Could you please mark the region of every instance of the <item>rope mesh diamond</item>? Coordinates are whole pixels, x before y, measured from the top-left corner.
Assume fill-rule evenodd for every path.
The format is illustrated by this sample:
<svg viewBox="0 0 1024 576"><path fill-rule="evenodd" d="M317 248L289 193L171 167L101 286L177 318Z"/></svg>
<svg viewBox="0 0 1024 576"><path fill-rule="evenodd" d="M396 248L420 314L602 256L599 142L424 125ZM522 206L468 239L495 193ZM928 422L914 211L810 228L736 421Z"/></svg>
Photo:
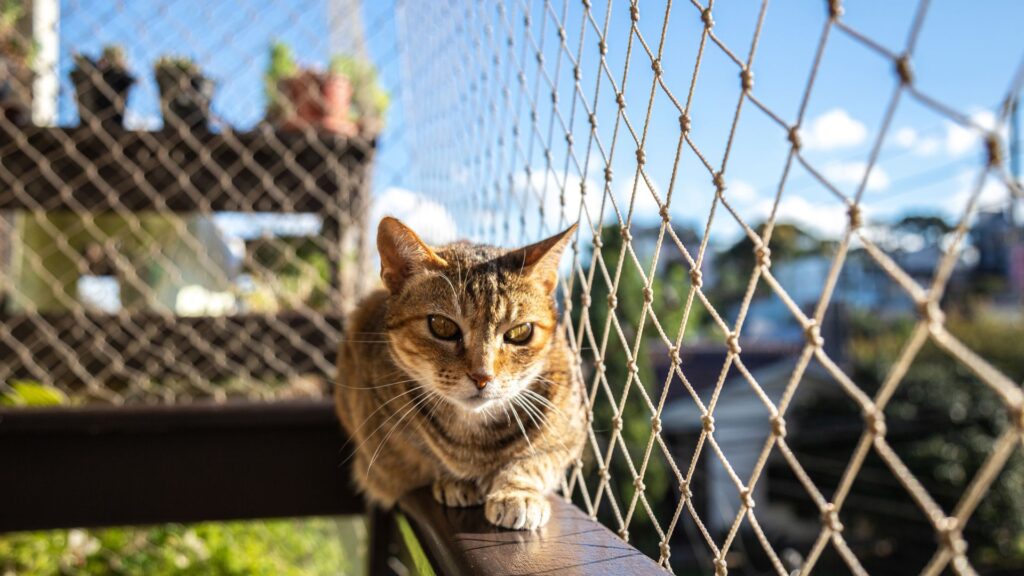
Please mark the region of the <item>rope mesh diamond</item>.
<svg viewBox="0 0 1024 576"><path fill-rule="evenodd" d="M402 4L399 16L408 107L420 186L427 195L443 199L476 238L513 244L581 222L562 302L575 322L565 328L579 356L595 416L586 455L570 473L564 490L596 518L602 513L625 540L637 521L651 522L659 540L657 560L670 569L671 539L680 530L706 547L705 573L726 574L742 526L753 531L775 573L789 573L755 511L755 492L771 458L783 458L822 517L817 536L798 571L811 574L829 546L855 575L867 573L843 533L844 503L870 452L881 458L931 525L939 543L923 574L972 573L962 529L1022 439L1024 398L1018 385L962 343L946 328L940 305L986 182L990 180L1020 196L1004 161L1005 131L1012 96L1020 91L1024 69L1018 66L998 108L996 127L985 126L916 84L913 71L916 43L931 8L921 1L900 47L893 51L846 21L841 1L826 2L827 17L821 30L791 30L787 33L817 36L817 46L795 115L774 109L760 98L754 76L761 33L772 12L768 2L746 7L755 22L748 37L727 41L717 33L714 2L549 2ZM928 285L919 284L865 232L862 210L870 176L900 103L910 101L978 134L988 153L977 169L968 201ZM930 340L998 394L1015 423L1001 432L987 459L953 510L939 506L886 439L885 409L919 351ZM801 135L824 54L839 37L888 62L894 81L891 93L878 95L885 110L854 193L846 193L802 152ZM919 310L916 327L880 389L870 396L827 354L821 328L851 247L862 247L889 278L903 289ZM805 313L773 275L770 249L779 207L799 166L845 207L848 217L814 308ZM817 488L786 438L786 414L812 362L818 363L863 414L863 431L836 490L828 496ZM807 336L780 399L773 401L746 366L742 350L744 322L756 289L765 286L783 303ZM755 229L737 208L729 187L730 157L742 117L765 117L789 145L766 222ZM702 280L711 229L723 219L735 222L755 247L755 263L734 321L713 306ZM764 407L758 418L769 432L749 475L736 472L715 430L716 407L730 370L744 379ZM713 127L726 138L720 156L711 153L692 132L702 117L692 104L709 67L731 67L737 87L731 124ZM688 346L687 319L697 307L707 314L727 352L710 395L697 392L679 355ZM695 505L690 487L701 463L711 457L722 464L740 506L725 531L715 534ZM701 430L689 458L678 458L662 433L666 398L677 387L696 405ZM660 259L681 258L689 271L680 323L666 324L654 312L654 279ZM701 239L692 243L672 221L672 208L695 188L713 197ZM652 147L671 144L647 139L654 124L678 126L674 160L666 190L658 190L646 158ZM634 242L636 205L652 199L661 218L653 248L641 256ZM688 41L698 45L695 62L682 61L664 49L671 21L699 22ZM654 461L667 467L679 497L676 504L650 500L645 493L646 474ZM640 366L653 360L643 341L650 333L672 365L665 382L641 381ZM630 424L649 428L647 445L627 445L621 431ZM624 194L617 192L612 166L630 165L633 186ZM624 462L632 492L612 490L614 461ZM644 290L622 294L619 283L625 271L642 277ZM613 358L625 365L624 381L609 381L606 368ZM602 247L611 236L621 248L611 257ZM625 299L643 303L628 314L621 309ZM625 415L629 403L642 405L645 413ZM604 176L596 185L587 177L594 172ZM608 301L590 298L598 290Z"/></svg>

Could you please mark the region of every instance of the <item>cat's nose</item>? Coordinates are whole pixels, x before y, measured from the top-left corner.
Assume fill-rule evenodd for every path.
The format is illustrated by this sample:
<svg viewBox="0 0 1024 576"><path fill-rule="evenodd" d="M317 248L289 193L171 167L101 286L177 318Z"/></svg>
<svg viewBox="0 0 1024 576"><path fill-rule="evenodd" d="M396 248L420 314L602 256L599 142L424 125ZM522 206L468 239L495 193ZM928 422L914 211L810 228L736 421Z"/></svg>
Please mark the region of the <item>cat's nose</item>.
<svg viewBox="0 0 1024 576"><path fill-rule="evenodd" d="M469 378L474 382L479 390L483 390L489 383L493 381L494 377L493 375L485 372L472 372L468 374Z"/></svg>

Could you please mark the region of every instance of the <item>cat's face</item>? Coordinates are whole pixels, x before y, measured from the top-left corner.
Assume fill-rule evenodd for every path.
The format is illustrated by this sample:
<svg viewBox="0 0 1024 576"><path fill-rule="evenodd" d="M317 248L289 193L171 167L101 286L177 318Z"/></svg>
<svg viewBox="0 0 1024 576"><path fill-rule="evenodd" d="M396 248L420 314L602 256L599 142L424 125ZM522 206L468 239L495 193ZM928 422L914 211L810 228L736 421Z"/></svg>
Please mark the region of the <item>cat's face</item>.
<svg viewBox="0 0 1024 576"><path fill-rule="evenodd" d="M574 228L537 244L511 251L459 242L434 250L423 244L413 232L393 218L383 220L377 239L382 261L382 276L391 294L388 307L388 337L394 358L419 384L468 412L502 414L501 405L511 400L540 375L557 328L557 315L553 298L559 257Z"/></svg>

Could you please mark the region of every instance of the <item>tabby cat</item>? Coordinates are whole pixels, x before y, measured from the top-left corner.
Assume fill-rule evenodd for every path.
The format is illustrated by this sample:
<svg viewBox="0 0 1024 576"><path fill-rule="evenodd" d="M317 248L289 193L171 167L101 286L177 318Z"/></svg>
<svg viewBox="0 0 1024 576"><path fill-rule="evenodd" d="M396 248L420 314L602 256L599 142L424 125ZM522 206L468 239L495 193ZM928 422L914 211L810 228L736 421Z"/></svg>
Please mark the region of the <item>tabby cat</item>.
<svg viewBox="0 0 1024 576"><path fill-rule="evenodd" d="M409 228L394 218L384 218L379 225L377 241L384 288L367 296L351 316L339 355L335 400L338 414L355 447L354 481L370 500L388 508L406 492L428 484L439 503L456 507L483 505L486 518L493 524L512 529L535 529L547 523L551 512L547 498L582 450L588 423L584 392L553 301L560 257L576 226L535 244L510 251L461 241L432 249Z"/></svg>

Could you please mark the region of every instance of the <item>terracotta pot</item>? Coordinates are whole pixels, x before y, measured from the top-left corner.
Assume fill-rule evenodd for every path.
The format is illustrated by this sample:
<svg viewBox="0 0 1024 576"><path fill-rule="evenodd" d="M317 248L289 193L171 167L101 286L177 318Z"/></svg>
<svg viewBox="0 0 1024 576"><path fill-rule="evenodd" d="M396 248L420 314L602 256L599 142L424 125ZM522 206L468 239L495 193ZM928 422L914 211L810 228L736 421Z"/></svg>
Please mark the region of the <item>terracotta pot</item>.
<svg viewBox="0 0 1024 576"><path fill-rule="evenodd" d="M279 81L278 90L282 98L280 123L282 128L298 130L311 128L328 131L348 136L356 135L357 127L349 118L352 90L347 78L340 75L304 71L292 77Z"/></svg>

